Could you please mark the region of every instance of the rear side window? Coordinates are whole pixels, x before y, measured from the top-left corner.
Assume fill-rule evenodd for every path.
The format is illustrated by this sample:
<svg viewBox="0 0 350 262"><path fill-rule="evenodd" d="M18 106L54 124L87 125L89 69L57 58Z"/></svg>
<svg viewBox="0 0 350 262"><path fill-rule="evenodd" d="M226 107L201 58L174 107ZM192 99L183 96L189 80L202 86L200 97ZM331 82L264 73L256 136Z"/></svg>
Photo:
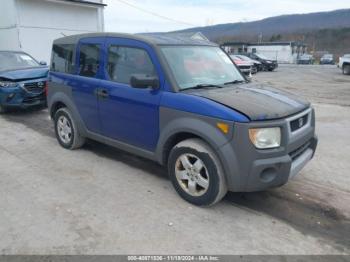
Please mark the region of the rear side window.
<svg viewBox="0 0 350 262"><path fill-rule="evenodd" d="M74 53L75 45L73 44L55 44L54 46L53 44L52 59L51 70L55 72L59 72L73 74L75 69L74 62Z"/></svg>
<svg viewBox="0 0 350 262"><path fill-rule="evenodd" d="M79 75L89 77L95 77L98 71L100 63L100 49L101 49L99 44L83 44L80 46L79 65Z"/></svg>
<svg viewBox="0 0 350 262"><path fill-rule="evenodd" d="M111 80L119 83L130 84L130 79L133 74L143 74L151 76L157 75L153 64L148 54L145 50L138 48L117 46L111 45L108 50L108 58L107 71L109 76Z"/></svg>

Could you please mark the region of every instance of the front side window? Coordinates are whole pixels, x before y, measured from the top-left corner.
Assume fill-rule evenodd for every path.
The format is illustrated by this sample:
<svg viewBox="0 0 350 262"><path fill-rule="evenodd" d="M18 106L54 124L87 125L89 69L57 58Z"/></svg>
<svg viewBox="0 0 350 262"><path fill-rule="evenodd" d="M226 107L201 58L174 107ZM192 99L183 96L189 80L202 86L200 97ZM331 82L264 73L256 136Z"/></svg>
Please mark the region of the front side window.
<svg viewBox="0 0 350 262"><path fill-rule="evenodd" d="M52 57L51 70L55 72L70 73L74 73L74 57L73 59L75 46L74 44L55 44L54 46L53 44Z"/></svg>
<svg viewBox="0 0 350 262"><path fill-rule="evenodd" d="M5 70L18 69L32 67L40 66L38 62L36 61L30 56L24 53L10 52L0 52L0 71Z"/></svg>
<svg viewBox="0 0 350 262"><path fill-rule="evenodd" d="M156 74L155 68L148 54L145 50L139 48L127 47L111 45L108 50L108 59L107 70L109 77L112 81L129 85L132 75L137 74L142 74L150 76L155 76Z"/></svg>
<svg viewBox="0 0 350 262"><path fill-rule="evenodd" d="M95 77L97 74L99 68L100 60L100 45L98 44L83 44L80 46L79 63L79 75L89 77Z"/></svg>
<svg viewBox="0 0 350 262"><path fill-rule="evenodd" d="M168 46L166 47L162 47L162 51L173 74L180 89L185 89L200 85L223 85L224 83L236 81L244 81L245 79L237 69L230 58L219 47L203 46Z"/></svg>

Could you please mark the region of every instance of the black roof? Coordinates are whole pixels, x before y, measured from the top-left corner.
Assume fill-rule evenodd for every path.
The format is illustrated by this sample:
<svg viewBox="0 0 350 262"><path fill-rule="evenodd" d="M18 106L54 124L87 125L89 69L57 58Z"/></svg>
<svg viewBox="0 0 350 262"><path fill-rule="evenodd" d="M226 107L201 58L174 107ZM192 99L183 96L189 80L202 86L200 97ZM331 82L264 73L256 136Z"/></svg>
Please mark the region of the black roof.
<svg viewBox="0 0 350 262"><path fill-rule="evenodd" d="M192 38L179 35L159 33L149 34L132 34L110 33L88 33L86 34L81 34L68 36L60 38L55 40L54 43L59 44L57 43L64 44L72 44L78 42L81 38L98 37L115 37L124 38L141 41L146 42L153 45L183 45L218 46L218 45L212 42L204 40L196 39L192 39Z"/></svg>

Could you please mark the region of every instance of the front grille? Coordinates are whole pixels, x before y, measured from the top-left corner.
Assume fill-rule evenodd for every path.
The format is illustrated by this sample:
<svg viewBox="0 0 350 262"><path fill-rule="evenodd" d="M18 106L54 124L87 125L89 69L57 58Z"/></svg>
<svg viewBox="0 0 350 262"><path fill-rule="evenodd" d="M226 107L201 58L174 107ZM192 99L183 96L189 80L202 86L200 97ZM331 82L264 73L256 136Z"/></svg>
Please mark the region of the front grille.
<svg viewBox="0 0 350 262"><path fill-rule="evenodd" d="M250 69L252 67L248 66L239 66L240 69Z"/></svg>
<svg viewBox="0 0 350 262"><path fill-rule="evenodd" d="M309 141L307 142L293 151L289 153L289 155L292 159L293 160L294 160L304 153L310 146L311 144L311 142Z"/></svg>
<svg viewBox="0 0 350 262"><path fill-rule="evenodd" d="M290 122L290 127L292 132L293 132L301 128L307 124L308 120L308 114L305 115Z"/></svg>
<svg viewBox="0 0 350 262"><path fill-rule="evenodd" d="M24 87L26 90L26 91L31 92L39 93L44 91L45 82L41 81L39 82L26 83L25 82Z"/></svg>

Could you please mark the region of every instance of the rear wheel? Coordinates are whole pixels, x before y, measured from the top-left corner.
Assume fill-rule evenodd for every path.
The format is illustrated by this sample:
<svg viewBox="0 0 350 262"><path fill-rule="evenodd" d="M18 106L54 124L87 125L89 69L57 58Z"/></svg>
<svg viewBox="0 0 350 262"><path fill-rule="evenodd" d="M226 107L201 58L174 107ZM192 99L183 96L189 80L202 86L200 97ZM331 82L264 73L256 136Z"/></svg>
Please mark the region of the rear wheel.
<svg viewBox="0 0 350 262"><path fill-rule="evenodd" d="M225 196L227 189L223 172L220 161L213 150L206 143L199 139L189 139L179 143L171 150L168 163L169 174L174 187L180 196L187 201L195 205L202 206L207 206L215 204Z"/></svg>
<svg viewBox="0 0 350 262"><path fill-rule="evenodd" d="M0 106L0 114L2 114L6 112L6 108L1 105Z"/></svg>
<svg viewBox="0 0 350 262"><path fill-rule="evenodd" d="M61 108L55 113L54 117L55 129L56 137L61 146L67 149L76 149L82 147L85 142L85 138L80 135L78 131L77 125L69 110L66 108Z"/></svg>
<svg viewBox="0 0 350 262"><path fill-rule="evenodd" d="M346 75L350 75L350 66L348 63L347 65L343 65L343 74Z"/></svg>

